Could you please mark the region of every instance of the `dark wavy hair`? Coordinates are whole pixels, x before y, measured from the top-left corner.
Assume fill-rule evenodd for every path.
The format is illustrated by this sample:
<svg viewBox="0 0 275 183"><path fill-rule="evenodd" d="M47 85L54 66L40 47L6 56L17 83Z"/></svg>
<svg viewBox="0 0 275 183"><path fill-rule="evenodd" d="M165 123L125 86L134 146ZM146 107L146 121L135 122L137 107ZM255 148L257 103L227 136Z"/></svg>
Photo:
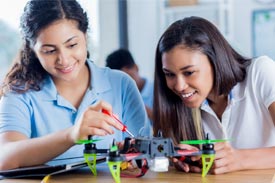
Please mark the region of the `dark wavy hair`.
<svg viewBox="0 0 275 183"><path fill-rule="evenodd" d="M246 58L242 56L234 50L214 25L207 20L199 17L188 17L181 20L179 20L170 25L160 38L156 49L155 62L154 103L153 112L154 134L161 130L164 136L173 138L174 142L178 142L183 139L196 139L197 135L195 131L194 122L191 116L191 109L188 109L177 95L167 87L165 76L162 69L162 55L177 46L181 45L192 50L198 50L207 56L213 68L214 74L214 90L220 95L227 95L234 86L245 79L246 75L246 67L251 63L251 59Z"/></svg>
<svg viewBox="0 0 275 183"><path fill-rule="evenodd" d="M39 91L41 87L40 85L47 73L41 65L32 48L35 44L39 32L54 22L61 19L66 19L73 20L78 22L78 29L84 33L86 33L88 29L88 19L87 14L76 0L31 0L27 2L20 20L20 26L23 42L22 48L19 53L15 62L5 77L4 81L1 87L0 96L4 95L6 92L11 91L19 93L23 93L29 90Z"/></svg>

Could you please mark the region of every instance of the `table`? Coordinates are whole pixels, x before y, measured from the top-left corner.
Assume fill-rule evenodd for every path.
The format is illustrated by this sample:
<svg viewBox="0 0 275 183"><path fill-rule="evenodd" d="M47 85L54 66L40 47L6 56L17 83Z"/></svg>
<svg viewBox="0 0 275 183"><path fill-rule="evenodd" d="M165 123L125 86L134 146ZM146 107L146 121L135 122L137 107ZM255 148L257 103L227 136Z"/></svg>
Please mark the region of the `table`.
<svg viewBox="0 0 275 183"><path fill-rule="evenodd" d="M140 178L121 178L121 183L138 183L142 182L159 183L275 183L275 169L255 170L241 171L235 172L219 175L208 175L205 177L201 177L201 174L180 172L172 168L167 172L153 172L149 170L146 175ZM107 183L114 182L111 175L109 171L106 167L100 166L97 169L98 175L94 176L90 173L89 169L84 169L76 171L52 176L49 183L92 183ZM42 179L6 179L4 180L0 180L0 183L40 183Z"/></svg>

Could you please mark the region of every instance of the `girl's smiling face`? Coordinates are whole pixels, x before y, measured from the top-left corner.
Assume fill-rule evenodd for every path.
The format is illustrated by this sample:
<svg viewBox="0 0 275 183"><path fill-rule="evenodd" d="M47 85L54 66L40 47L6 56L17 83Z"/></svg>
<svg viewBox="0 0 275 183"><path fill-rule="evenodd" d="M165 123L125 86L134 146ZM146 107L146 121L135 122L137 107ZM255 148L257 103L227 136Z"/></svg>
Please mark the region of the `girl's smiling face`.
<svg viewBox="0 0 275 183"><path fill-rule="evenodd" d="M84 68L85 62L87 58L86 36L83 32L79 30L77 22L71 20L63 19L55 22L40 31L38 35L33 49L40 62L43 67L52 77L55 82L69 81L73 81L77 79L82 72Z"/></svg>
<svg viewBox="0 0 275 183"><path fill-rule="evenodd" d="M181 98L183 102L186 106L191 108L195 108L199 107L202 103L208 96L211 92L213 87L214 79L213 69L207 56L198 50L193 50L189 48L182 46L177 46L162 55L162 62L163 70L168 88L170 89Z"/></svg>

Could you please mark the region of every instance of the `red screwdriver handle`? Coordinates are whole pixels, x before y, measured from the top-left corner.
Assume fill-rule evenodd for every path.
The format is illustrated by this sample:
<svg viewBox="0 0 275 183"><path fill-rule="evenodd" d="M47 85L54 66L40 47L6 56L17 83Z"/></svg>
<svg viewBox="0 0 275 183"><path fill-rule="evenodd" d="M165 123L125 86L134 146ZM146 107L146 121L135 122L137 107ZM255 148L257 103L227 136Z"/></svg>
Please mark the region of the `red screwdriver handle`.
<svg viewBox="0 0 275 183"><path fill-rule="evenodd" d="M128 130L126 125L125 125L114 115L109 113L107 110L103 109L102 110L103 113L108 115L112 117L118 122L123 126L121 127L123 127L121 131L123 132L127 132L131 137L134 137L134 135Z"/></svg>
<svg viewBox="0 0 275 183"><path fill-rule="evenodd" d="M126 125L125 125L114 115L109 113L107 110L103 109L102 110L103 113L108 115L112 117L123 126L123 127L122 131L125 132L127 128L126 129Z"/></svg>

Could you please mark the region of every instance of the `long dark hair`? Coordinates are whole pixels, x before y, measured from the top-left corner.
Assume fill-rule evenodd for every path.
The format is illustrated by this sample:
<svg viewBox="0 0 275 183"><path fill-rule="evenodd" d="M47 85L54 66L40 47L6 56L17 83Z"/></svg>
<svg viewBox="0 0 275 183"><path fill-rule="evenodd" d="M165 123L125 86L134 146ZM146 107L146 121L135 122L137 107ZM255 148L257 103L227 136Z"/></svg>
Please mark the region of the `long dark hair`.
<svg viewBox="0 0 275 183"><path fill-rule="evenodd" d="M82 8L79 3L75 0L29 0L26 5L20 21L20 27L23 40L23 44L21 49L15 62L5 77L4 81L1 87L0 96L4 95L7 91L13 91L19 93L23 93L29 90L34 90L39 91L41 82L46 77L47 73L41 65L32 48L36 42L37 37L40 31L45 28L52 23L58 20L63 19L69 19L78 22L78 29L84 33L86 33L88 29L88 18L86 13Z"/></svg>
<svg viewBox="0 0 275 183"><path fill-rule="evenodd" d="M177 21L168 27L161 37L156 48L155 65L154 100L153 114L154 134L161 130L164 136L171 137L177 144L180 140L197 139L199 132L196 131L195 124L192 117L191 110L185 106L177 95L167 87L165 76L162 69L162 55L175 47L175 46L182 45L187 48L193 50L198 50L207 56L213 68L214 74L214 90L220 95L227 95L234 86L245 79L246 75L246 67L250 64L251 60L242 56L234 50L214 25L209 21L199 17L189 17Z"/></svg>

